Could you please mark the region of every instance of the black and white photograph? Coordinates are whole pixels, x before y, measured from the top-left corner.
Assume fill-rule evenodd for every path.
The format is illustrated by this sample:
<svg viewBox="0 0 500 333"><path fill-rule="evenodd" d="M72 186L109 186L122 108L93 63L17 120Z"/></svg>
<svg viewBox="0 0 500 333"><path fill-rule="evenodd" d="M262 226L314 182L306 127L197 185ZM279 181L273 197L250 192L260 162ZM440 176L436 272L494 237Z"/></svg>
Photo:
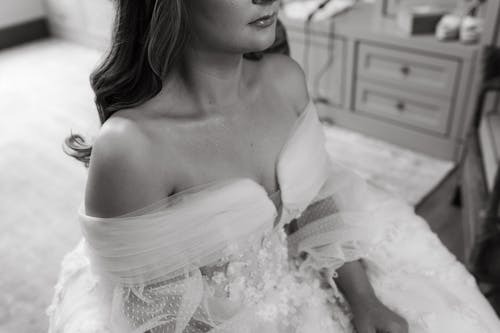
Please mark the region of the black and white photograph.
<svg viewBox="0 0 500 333"><path fill-rule="evenodd" d="M0 0L0 333L500 333L500 0Z"/></svg>

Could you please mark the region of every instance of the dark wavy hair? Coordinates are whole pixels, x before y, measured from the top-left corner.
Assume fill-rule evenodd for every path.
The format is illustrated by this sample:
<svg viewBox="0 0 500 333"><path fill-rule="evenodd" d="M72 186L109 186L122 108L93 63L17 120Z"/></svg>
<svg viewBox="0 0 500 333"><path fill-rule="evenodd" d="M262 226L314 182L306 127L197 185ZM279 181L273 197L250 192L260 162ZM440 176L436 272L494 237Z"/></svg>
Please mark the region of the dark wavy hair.
<svg viewBox="0 0 500 333"><path fill-rule="evenodd" d="M90 82L95 95L95 100L101 125L114 113L122 109L133 107L141 104L152 98L161 91L163 81L174 67L179 63L187 42L191 34L189 24L189 9L183 0L115 0L115 18L110 48L101 64L90 74ZM78 134L72 134L64 140L63 149L65 153L81 161L88 167L93 146ZM246 59L259 60L264 52L279 52L289 54L288 44L283 26L278 22L278 37L273 45L267 51L244 54Z"/></svg>

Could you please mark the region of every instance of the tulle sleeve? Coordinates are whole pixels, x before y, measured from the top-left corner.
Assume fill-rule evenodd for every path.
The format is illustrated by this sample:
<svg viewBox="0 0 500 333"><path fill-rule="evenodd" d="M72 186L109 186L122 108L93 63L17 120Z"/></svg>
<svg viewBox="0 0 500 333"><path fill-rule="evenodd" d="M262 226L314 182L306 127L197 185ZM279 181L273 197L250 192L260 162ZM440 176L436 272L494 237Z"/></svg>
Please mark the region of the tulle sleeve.
<svg viewBox="0 0 500 333"><path fill-rule="evenodd" d="M312 270L321 272L325 276L332 287L336 290L333 278L337 276L336 270L345 263L361 259L367 259L372 251L383 244L386 237L390 237L391 231L387 211L399 210L405 207L395 198L371 185L358 175L335 161L322 145L318 150L325 155L326 171L326 179L318 193L308 206L297 219L297 230L289 236L289 246L291 255L300 258L299 269L303 271ZM321 130L319 123L317 129Z"/></svg>

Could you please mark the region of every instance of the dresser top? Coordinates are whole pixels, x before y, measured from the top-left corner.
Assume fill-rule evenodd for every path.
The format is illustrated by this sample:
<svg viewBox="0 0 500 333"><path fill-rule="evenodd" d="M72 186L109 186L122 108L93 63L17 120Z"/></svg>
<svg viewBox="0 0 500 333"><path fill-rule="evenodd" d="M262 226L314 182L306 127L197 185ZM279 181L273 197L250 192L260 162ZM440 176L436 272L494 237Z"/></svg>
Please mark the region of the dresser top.
<svg viewBox="0 0 500 333"><path fill-rule="evenodd" d="M480 48L480 44L463 44L458 41L449 41L443 42L438 40L432 34L420 35L408 35L399 27L394 19L387 19L381 18L376 14L374 5L365 3L358 3L354 8L332 19L315 22L311 22L309 29L316 34L343 36L363 40L406 47L457 58L472 58ZM303 21L288 18L282 11L279 18L289 30L297 32L303 32L305 28Z"/></svg>

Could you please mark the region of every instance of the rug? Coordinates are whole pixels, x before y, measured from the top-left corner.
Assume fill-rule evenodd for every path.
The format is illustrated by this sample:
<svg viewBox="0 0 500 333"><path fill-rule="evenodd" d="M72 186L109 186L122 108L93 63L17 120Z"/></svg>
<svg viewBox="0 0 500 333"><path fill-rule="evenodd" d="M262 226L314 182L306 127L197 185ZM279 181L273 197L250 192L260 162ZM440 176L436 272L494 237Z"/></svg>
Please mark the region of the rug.
<svg viewBox="0 0 500 333"><path fill-rule="evenodd" d="M455 165L452 161L442 160L392 144L337 126L324 123L323 127L327 140L327 149L332 159L357 173L370 183L394 195L402 198L409 204L415 207L452 171Z"/></svg>

